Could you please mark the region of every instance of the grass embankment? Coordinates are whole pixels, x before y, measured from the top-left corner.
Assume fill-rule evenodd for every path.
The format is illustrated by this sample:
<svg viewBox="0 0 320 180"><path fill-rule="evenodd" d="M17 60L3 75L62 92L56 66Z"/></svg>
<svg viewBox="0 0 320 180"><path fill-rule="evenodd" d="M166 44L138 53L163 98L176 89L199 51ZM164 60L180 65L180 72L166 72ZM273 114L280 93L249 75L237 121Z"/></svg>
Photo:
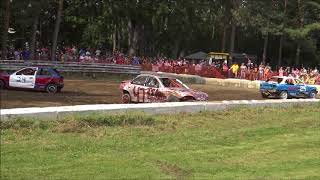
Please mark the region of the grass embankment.
<svg viewBox="0 0 320 180"><path fill-rule="evenodd" d="M205 112L197 114L185 114L148 116L141 114L120 115L114 116L93 115L72 118L56 121L18 120L14 122L6 122L1 124L2 131L1 142L1 179L117 179L121 178L152 179L166 178L197 179L205 179L264 178L277 179L281 178L320 179L320 104L303 107L293 107L285 109L273 108L260 108L252 109L240 108L222 112Z"/></svg>

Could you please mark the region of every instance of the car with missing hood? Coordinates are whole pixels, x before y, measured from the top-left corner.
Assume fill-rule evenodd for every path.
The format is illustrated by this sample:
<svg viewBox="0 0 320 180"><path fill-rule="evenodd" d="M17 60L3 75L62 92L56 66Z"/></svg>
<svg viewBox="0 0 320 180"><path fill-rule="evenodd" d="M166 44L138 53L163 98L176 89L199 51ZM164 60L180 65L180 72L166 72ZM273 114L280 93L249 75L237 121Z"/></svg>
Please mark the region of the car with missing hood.
<svg viewBox="0 0 320 180"><path fill-rule="evenodd" d="M49 93L53 93L60 92L61 90L64 86L64 78L60 75L58 71L52 68L48 67L27 67L19 70L11 74L10 74L3 72L0 73L0 89L5 89L3 88L12 89L20 89L46 91Z"/></svg>
<svg viewBox="0 0 320 180"><path fill-rule="evenodd" d="M142 74L131 80L121 82L120 86L119 88L122 94L122 102L125 103L132 103L130 102L139 103L166 102L173 102L194 101L208 101L208 96L206 93L190 89L190 88L178 79L167 77L163 77L155 75Z"/></svg>
<svg viewBox="0 0 320 180"><path fill-rule="evenodd" d="M318 92L316 87L304 84L301 80L293 77L279 76L275 76L265 81L260 83L260 92L263 98L268 98L273 97L282 99L293 98L316 98Z"/></svg>

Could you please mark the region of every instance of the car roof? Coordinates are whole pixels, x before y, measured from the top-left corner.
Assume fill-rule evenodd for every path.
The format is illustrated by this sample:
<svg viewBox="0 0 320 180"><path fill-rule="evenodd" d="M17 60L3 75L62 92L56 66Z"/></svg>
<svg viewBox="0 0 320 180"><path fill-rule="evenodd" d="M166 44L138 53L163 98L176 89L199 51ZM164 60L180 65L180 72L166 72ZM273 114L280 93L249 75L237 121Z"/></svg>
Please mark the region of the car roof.
<svg viewBox="0 0 320 180"><path fill-rule="evenodd" d="M141 74L137 76L145 76L159 78L163 78L176 79L176 78L169 77L164 75L165 76L160 75L146 74Z"/></svg>
<svg viewBox="0 0 320 180"><path fill-rule="evenodd" d="M286 76L272 76L272 78L289 78Z"/></svg>
<svg viewBox="0 0 320 180"><path fill-rule="evenodd" d="M299 80L301 79L293 77L283 76L274 76L271 78L281 78L286 79L290 78Z"/></svg>

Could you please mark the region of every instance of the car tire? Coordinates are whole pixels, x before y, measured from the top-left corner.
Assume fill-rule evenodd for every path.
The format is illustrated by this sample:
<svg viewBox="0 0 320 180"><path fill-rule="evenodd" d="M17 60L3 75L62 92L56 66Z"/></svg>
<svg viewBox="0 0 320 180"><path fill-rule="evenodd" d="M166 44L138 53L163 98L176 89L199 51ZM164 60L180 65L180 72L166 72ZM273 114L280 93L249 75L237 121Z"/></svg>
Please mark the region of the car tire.
<svg viewBox="0 0 320 180"><path fill-rule="evenodd" d="M288 95L287 91L283 91L279 94L279 98L282 99L288 99Z"/></svg>
<svg viewBox="0 0 320 180"><path fill-rule="evenodd" d="M129 93L127 92L123 94L122 97L122 103L126 104L130 104L131 102L131 97Z"/></svg>
<svg viewBox="0 0 320 180"><path fill-rule="evenodd" d="M2 80L0 80L0 89L5 89L6 85L5 87L5 82Z"/></svg>
<svg viewBox="0 0 320 180"><path fill-rule="evenodd" d="M49 93L54 94L58 92L58 86L54 84L50 84L46 86L46 91Z"/></svg>
<svg viewBox="0 0 320 180"><path fill-rule="evenodd" d="M174 96L169 96L168 100L166 101L171 102L180 102L180 99L178 97Z"/></svg>
<svg viewBox="0 0 320 180"><path fill-rule="evenodd" d="M315 91L311 91L309 94L309 98L314 99L316 98L317 94Z"/></svg>
<svg viewBox="0 0 320 180"><path fill-rule="evenodd" d="M261 93L262 98L266 98L265 99L269 98L269 95L267 95L263 93Z"/></svg>

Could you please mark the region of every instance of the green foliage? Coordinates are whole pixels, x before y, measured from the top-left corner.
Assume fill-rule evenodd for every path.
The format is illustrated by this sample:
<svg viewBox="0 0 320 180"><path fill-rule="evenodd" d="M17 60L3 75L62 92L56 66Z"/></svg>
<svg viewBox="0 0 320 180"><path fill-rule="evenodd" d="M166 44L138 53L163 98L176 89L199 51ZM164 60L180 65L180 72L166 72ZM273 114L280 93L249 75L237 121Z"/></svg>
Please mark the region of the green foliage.
<svg viewBox="0 0 320 180"><path fill-rule="evenodd" d="M236 52L245 51L252 54L260 55L264 37L268 34L271 40L276 39L269 42L271 57L277 57L278 37L283 34L296 43L302 40L312 39L320 41L315 34L319 32L320 10L320 0L307 0L301 1L302 15L299 11L297 0L289 0L285 6L286 0L275 1L257 0L191 0L187 1L181 0L158 0L154 1L118 0L94 0L90 1L78 0L64 0L64 4L61 28L59 32L59 44L76 44L75 45L94 48L98 46L111 50L113 45L112 35L116 33L119 37L116 42L125 53L131 45L129 38L138 33L136 48L138 54L148 56L164 55L173 57L180 54L186 54L198 51L220 51L223 32L226 27L227 33L226 41L228 46L230 36L231 24L237 24ZM41 45L48 45L52 38L57 8L57 2L52 0L34 0L13 1L10 26L13 26L18 32L10 37L13 43L23 46L26 41L30 41L33 20L36 14L40 13L39 33L37 37ZM303 27L298 26L301 14L305 22ZM286 46L284 51L289 52L296 51L290 46ZM133 29L129 29L128 22L133 22ZM320 46L316 46L316 51L307 51L314 55ZM285 54L286 58L291 58L290 54Z"/></svg>
<svg viewBox="0 0 320 180"><path fill-rule="evenodd" d="M286 29L286 33L288 33L289 37L295 40L304 39L308 38L313 31L316 31L320 30L320 23L313 23L311 24L306 25L302 28L292 29Z"/></svg>

